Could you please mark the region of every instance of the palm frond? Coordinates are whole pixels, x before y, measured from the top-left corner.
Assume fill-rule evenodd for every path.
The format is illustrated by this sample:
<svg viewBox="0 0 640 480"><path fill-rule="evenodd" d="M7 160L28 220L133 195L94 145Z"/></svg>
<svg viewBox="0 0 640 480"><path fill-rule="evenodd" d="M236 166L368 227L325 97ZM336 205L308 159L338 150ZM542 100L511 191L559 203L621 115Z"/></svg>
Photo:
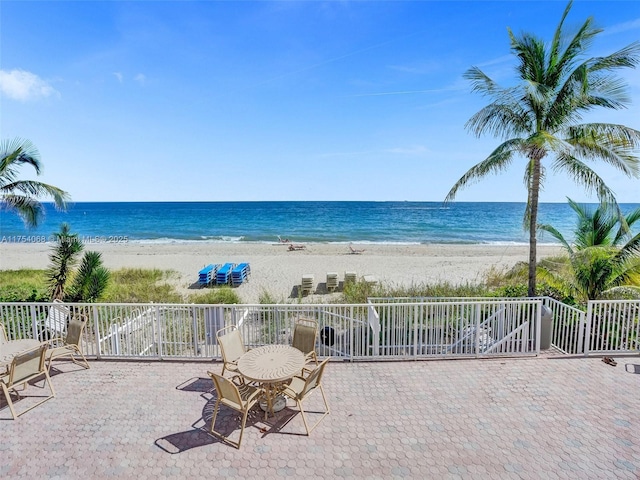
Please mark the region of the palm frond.
<svg viewBox="0 0 640 480"><path fill-rule="evenodd" d="M467 171L456 183L450 190L445 199L445 203L454 200L455 196L459 190L491 174L499 173L507 169L511 163L514 153L520 149L522 139L514 139L506 142L501 145L484 160Z"/></svg>
<svg viewBox="0 0 640 480"><path fill-rule="evenodd" d="M44 207L40 202L30 197L22 195L4 194L0 200L0 211L4 210L16 213L23 221L27 227L32 227L37 225L37 220L44 215Z"/></svg>
<svg viewBox="0 0 640 480"><path fill-rule="evenodd" d="M37 174L40 174L41 170L40 155L38 150L32 142L28 140L19 138L15 138L10 140L4 140L0 141L0 178L6 175L7 170L11 169L20 164L29 164L34 168Z"/></svg>
<svg viewBox="0 0 640 480"><path fill-rule="evenodd" d="M556 228L549 224L539 224L537 229L546 232L552 235L555 239L559 241L563 247L567 250L569 254L573 254L573 250L571 246L564 237L561 232L559 232Z"/></svg>

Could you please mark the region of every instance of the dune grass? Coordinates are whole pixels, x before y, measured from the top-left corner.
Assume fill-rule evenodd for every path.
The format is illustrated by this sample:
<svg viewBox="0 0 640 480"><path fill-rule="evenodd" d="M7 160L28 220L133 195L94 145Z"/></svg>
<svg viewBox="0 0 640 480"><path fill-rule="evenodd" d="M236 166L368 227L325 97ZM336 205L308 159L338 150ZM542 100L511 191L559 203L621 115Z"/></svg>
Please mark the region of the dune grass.
<svg viewBox="0 0 640 480"><path fill-rule="evenodd" d="M48 293L47 284L44 270L21 269L19 270L0 270L0 302L41 302L49 300Z"/></svg>

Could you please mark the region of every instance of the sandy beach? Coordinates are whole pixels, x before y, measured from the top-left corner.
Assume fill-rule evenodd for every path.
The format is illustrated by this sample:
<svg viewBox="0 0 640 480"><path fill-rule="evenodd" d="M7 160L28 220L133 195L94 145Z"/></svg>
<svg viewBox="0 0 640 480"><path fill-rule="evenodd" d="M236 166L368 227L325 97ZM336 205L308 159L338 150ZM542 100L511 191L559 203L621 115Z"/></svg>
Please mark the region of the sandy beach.
<svg viewBox="0 0 640 480"><path fill-rule="evenodd" d="M206 264L250 262L251 274L248 281L237 288L237 292L244 303L256 303L264 290L281 303L295 297L303 274L313 274L315 283L321 289L307 298L311 301L320 302L331 298L322 291L327 272L336 272L341 283L344 279L345 270L355 272L359 278L369 274L386 285L401 286L418 285L440 281L447 281L453 284L481 281L490 268L507 269L520 261L528 261L528 245L359 245L354 247L366 249L362 254L350 254L348 244L308 244L302 251L289 251L286 245L253 243L174 243L158 244L129 242L121 244L105 243L87 244L84 249L102 252L103 262L109 269L130 268L153 268L176 271L174 282L182 293L193 293L197 291L198 271ZM24 268L43 269L47 267L51 244L45 243L36 244L2 243L0 247L0 269L11 270ZM538 245L538 258L560 254L563 250L558 246Z"/></svg>

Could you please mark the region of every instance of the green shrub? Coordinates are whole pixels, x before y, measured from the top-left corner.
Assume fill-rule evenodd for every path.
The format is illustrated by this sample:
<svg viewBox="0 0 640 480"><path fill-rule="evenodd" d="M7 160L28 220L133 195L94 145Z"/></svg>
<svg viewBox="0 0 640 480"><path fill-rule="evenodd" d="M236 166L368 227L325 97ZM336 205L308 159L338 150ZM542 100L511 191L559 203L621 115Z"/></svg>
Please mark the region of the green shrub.
<svg viewBox="0 0 640 480"><path fill-rule="evenodd" d="M236 292L236 291L229 287L221 287L208 290L206 293L202 293L189 295L187 302L189 303L202 304L237 304L241 303L240 298Z"/></svg>

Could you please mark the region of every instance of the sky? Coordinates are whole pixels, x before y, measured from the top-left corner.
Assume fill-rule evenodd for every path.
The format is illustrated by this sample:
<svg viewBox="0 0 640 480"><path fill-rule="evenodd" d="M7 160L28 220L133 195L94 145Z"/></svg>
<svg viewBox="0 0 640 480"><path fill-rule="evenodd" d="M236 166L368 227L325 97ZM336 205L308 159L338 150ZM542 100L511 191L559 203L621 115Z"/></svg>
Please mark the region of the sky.
<svg viewBox="0 0 640 480"><path fill-rule="evenodd" d="M529 32L549 41L566 6L566 1L131 1L1 1L0 8L0 138L27 138L37 146L45 169L37 179L65 189L74 201L217 201L318 200L441 201L467 169L484 159L503 139L490 136L476 137L464 127L469 118L490 101L473 91L462 73L476 65L504 87L515 83L515 62L509 48L508 27L516 34ZM640 1L575 1L565 25L571 33L591 15L604 31L594 40L588 56L605 56L640 39ZM456 201L526 201L523 159L517 158L507 171L460 190ZM640 69L618 71L627 84L630 106L624 110L598 110L584 120L618 123L640 130ZM592 194L549 171L541 195L542 202L596 201ZM598 163L593 166L615 193L619 202L640 202L640 183ZM36 178L31 168L21 170L22 178Z"/></svg>

